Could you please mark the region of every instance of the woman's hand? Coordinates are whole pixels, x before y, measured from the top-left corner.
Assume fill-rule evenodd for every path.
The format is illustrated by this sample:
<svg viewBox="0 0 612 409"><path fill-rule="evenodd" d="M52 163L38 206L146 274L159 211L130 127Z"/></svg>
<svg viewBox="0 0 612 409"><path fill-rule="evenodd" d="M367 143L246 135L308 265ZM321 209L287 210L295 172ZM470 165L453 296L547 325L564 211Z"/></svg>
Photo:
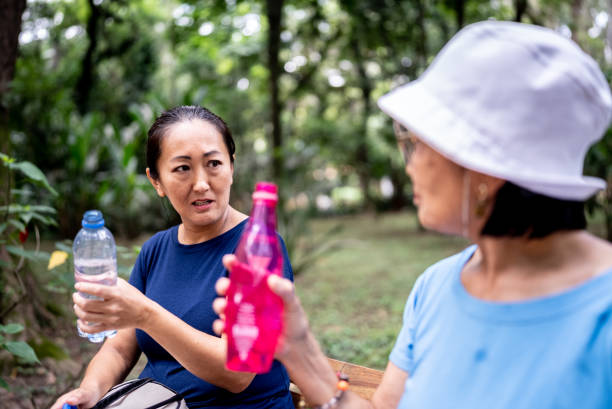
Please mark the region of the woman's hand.
<svg viewBox="0 0 612 409"><path fill-rule="evenodd" d="M73 293L74 310L79 320L78 325L83 332L90 333L123 328L139 328L144 329L152 301L145 296L137 289L119 277L115 286L111 286L84 282L78 282L75 286L79 293ZM86 293L102 299L90 299L83 297L80 293Z"/></svg>
<svg viewBox="0 0 612 409"><path fill-rule="evenodd" d="M79 387L59 397L50 409L61 409L63 404L67 403L71 405L78 406L79 409L87 409L93 407L101 397L98 392L85 388Z"/></svg>
<svg viewBox="0 0 612 409"><path fill-rule="evenodd" d="M309 330L307 318L298 298L295 293L293 284L290 280L274 275L269 275L267 283L269 288L283 300L284 307L283 324L283 329L275 357L280 360L287 355L302 342L306 340ZM213 310L222 318L217 320L213 324L213 329L219 336L225 331L225 316L224 314L227 303L225 296L231 281L227 278L220 278L216 284L216 291L221 297L217 298L213 303ZM223 265L230 271L236 260L235 255L225 255L223 258Z"/></svg>

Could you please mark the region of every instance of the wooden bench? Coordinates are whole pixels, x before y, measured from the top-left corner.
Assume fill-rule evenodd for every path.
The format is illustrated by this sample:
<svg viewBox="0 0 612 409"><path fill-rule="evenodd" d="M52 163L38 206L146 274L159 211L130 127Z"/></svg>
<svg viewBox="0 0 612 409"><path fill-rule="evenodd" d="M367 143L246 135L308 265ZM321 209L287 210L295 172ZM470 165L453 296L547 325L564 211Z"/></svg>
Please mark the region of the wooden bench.
<svg viewBox="0 0 612 409"><path fill-rule="evenodd" d="M383 371L373 369L366 367L328 358L329 362L335 371L339 371L347 375L350 381L350 390L356 393L360 396L366 399L370 399L380 383L383 376ZM295 384L291 383L290 388L293 398L294 405L296 409L301 409L306 407L306 403L298 388Z"/></svg>

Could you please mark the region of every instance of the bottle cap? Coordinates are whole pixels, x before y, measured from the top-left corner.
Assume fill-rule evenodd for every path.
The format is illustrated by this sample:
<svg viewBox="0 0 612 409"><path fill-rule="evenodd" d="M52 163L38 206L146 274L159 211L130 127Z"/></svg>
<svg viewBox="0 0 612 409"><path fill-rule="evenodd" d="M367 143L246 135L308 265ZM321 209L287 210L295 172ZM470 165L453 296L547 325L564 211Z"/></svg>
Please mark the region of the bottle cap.
<svg viewBox="0 0 612 409"><path fill-rule="evenodd" d="M97 210L89 210L84 213L82 221L82 226L86 228L98 228L104 226L104 219L101 211Z"/></svg>
<svg viewBox="0 0 612 409"><path fill-rule="evenodd" d="M77 406L68 404L69 403L64 403L62 407L62 409L78 409L78 407Z"/></svg>
<svg viewBox="0 0 612 409"><path fill-rule="evenodd" d="M255 191L253 194L253 200L265 200L277 202L278 200L278 196L277 194L278 190L277 185L271 182L258 182L255 187Z"/></svg>

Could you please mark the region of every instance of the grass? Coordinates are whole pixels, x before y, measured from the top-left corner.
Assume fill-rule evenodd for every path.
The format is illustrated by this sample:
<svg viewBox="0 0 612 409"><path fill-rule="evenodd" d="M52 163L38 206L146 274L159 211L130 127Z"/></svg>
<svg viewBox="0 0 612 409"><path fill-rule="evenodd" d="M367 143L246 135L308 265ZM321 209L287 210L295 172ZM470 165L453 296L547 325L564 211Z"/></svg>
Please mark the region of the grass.
<svg viewBox="0 0 612 409"><path fill-rule="evenodd" d="M318 260L314 266L296 278L296 290L308 315L312 329L328 356L373 368L384 369L388 360L388 356L401 327L404 304L417 277L431 264L458 251L467 245L465 240L418 230L414 213L403 212L378 215L369 214L330 219L314 220L311 233L315 235L328 230L332 224L339 223L342 227L340 234L327 239L339 241L340 248Z"/></svg>

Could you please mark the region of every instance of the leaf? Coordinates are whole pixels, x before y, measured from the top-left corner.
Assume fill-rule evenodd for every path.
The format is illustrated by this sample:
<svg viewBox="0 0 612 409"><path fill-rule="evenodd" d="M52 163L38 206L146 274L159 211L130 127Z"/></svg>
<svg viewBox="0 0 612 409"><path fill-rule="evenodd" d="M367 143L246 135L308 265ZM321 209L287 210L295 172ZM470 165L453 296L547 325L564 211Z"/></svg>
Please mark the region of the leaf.
<svg viewBox="0 0 612 409"><path fill-rule="evenodd" d="M15 356L19 357L27 363L35 363L39 362L39 361L34 351L27 343L20 341L7 341L4 345L7 350Z"/></svg>
<svg viewBox="0 0 612 409"><path fill-rule="evenodd" d="M7 382L2 378L0 376L0 387L5 388L3 389L9 390L9 386Z"/></svg>
<svg viewBox="0 0 612 409"><path fill-rule="evenodd" d="M54 246L60 250L67 252L69 254L73 253L72 252L72 243L70 242L67 244L63 242L56 242Z"/></svg>
<svg viewBox="0 0 612 409"><path fill-rule="evenodd" d="M15 159L3 153L0 153L0 161L1 159L3 163L9 165L15 161Z"/></svg>
<svg viewBox="0 0 612 409"><path fill-rule="evenodd" d="M9 167L20 171L30 179L42 185L48 190L55 196L59 194L50 186L45 175L40 169L30 162L24 161L10 164Z"/></svg>
<svg viewBox="0 0 612 409"><path fill-rule="evenodd" d="M30 342L30 344L34 350L37 356L41 359L49 357L57 360L61 360L69 358L69 356L65 350L58 345L47 338L43 336L39 342Z"/></svg>
<svg viewBox="0 0 612 409"><path fill-rule="evenodd" d="M23 331L24 327L20 324L16 323L10 323L6 325L0 325L0 332L2 332L8 334L15 334L20 332Z"/></svg>
<svg viewBox="0 0 612 409"><path fill-rule="evenodd" d="M8 222L8 224L10 224L15 227L18 231L22 231L26 229L26 225L18 220L14 219L10 219Z"/></svg>
<svg viewBox="0 0 612 409"><path fill-rule="evenodd" d="M48 270L50 270L65 263L68 257L68 253L64 251L58 250L52 252L50 257L49 260L48 266Z"/></svg>
<svg viewBox="0 0 612 409"><path fill-rule="evenodd" d="M34 219L38 220L42 223L46 225L50 225L57 226L57 222L53 219L49 217L40 215L36 213L32 213L31 216Z"/></svg>
<svg viewBox="0 0 612 409"><path fill-rule="evenodd" d="M50 206L42 205L29 205L29 210L34 212L45 213L55 214L57 213L56 209Z"/></svg>
<svg viewBox="0 0 612 409"><path fill-rule="evenodd" d="M29 251L24 249L20 247L10 245L5 247L6 249L9 253L19 257L23 257L27 259L33 260L37 258L37 253L34 251Z"/></svg>

